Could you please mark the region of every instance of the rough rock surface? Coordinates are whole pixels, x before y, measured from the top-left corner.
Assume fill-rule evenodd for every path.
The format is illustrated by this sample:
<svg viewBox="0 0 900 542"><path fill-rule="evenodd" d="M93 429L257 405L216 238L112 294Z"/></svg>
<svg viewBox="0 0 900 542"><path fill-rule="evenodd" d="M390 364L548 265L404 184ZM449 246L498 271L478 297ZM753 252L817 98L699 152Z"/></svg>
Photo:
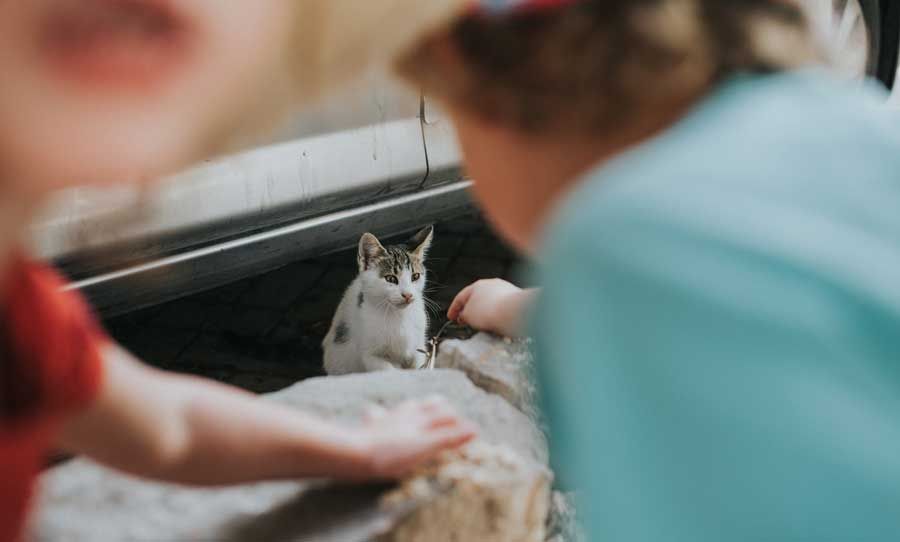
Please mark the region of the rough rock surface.
<svg viewBox="0 0 900 542"><path fill-rule="evenodd" d="M472 540L482 542L544 542L551 499L550 488L552 477L549 470L519 457L506 449L478 443L474 443L461 450L446 454L442 461L425 469L387 496L385 503L420 503L389 535L383 538L384 542L452 542Z"/></svg>
<svg viewBox="0 0 900 542"><path fill-rule="evenodd" d="M488 392L502 397L535 420L539 419L536 403L536 390L533 380L533 358L528 347L528 341L501 338L485 333L480 333L468 340L447 340L442 343L435 364L439 368L459 370L466 374L474 384Z"/></svg>
<svg viewBox="0 0 900 542"><path fill-rule="evenodd" d="M260 541L349 542L371 540L392 532L418 517L416 511L429 509L429 499L401 502L394 499L383 500L387 487L340 487L314 483L286 482L256 484L225 489L194 489L148 482L111 472L84 460L75 460L45 474L32 536L39 541L183 541L250 542ZM477 388L463 375L455 371L397 371L335 378L307 380L269 398L327 417L353 424L372 402L388 406L409 398L441 393L480 426L484 441L515 453L522 465L544 465L548 457L543 434L528 418L499 397ZM540 487L540 480L546 481L546 470L541 467L520 469L503 484L490 485L490 477L481 479L497 495L506 495L510 502L518 502L520 487ZM436 493L439 498L467 495L466 491ZM484 501L474 500L472 506L484 506ZM488 540L520 540L513 538L484 538ZM509 479L520 480L510 486Z"/></svg>
<svg viewBox="0 0 900 542"><path fill-rule="evenodd" d="M543 423L536 400L536 389L533 378L534 360L527 340L512 340L480 332L469 339L446 340L441 344L436 363L436 367L461 370L476 385L488 392L499 395L526 414L539 425ZM583 542L587 539L579 523L576 512L575 499L573 494L554 491L552 495L546 537L547 542Z"/></svg>
<svg viewBox="0 0 900 542"><path fill-rule="evenodd" d="M587 538L579 521L576 508L576 498L574 494L554 491L551 498L546 542L586 542Z"/></svg>

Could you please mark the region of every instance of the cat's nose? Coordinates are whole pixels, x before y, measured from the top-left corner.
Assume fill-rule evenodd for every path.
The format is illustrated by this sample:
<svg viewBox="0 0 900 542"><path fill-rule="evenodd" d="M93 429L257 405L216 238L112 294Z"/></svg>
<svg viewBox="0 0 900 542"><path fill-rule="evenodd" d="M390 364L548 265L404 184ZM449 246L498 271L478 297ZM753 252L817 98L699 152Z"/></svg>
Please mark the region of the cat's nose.
<svg viewBox="0 0 900 542"><path fill-rule="evenodd" d="M411 303L413 299L413 295L414 294L405 292L401 294L403 298L407 304Z"/></svg>

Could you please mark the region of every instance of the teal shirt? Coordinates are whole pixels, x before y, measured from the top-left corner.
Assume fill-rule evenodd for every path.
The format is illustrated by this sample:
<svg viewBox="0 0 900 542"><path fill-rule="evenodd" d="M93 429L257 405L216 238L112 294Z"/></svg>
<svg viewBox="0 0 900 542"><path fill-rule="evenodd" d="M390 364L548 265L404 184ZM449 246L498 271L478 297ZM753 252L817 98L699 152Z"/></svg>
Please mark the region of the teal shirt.
<svg viewBox="0 0 900 542"><path fill-rule="evenodd" d="M851 87L815 71L767 76L741 76L725 84L670 130L587 175L559 209L542 243L538 279L544 289L533 316L545 410L549 420L554 460L563 487L578 490L591 542L879 541L900 540L900 119L884 108L884 96L872 88Z"/></svg>

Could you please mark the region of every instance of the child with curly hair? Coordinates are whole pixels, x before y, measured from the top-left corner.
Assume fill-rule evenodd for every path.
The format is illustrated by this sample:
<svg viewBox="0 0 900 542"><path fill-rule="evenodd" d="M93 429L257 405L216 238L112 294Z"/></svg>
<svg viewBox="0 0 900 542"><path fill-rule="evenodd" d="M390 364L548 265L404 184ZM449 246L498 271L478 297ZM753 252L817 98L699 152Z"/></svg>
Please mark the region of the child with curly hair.
<svg viewBox="0 0 900 542"><path fill-rule="evenodd" d="M874 86L843 83L814 65L823 60L801 5L789 0L562 0L545 2L497 0L429 36L399 61L400 71L441 103L456 127L466 167L488 219L511 243L537 260L535 279L542 291L524 291L498 280L477 283L460 293L448 315L477 327L508 334L519 333L526 319L537 344L539 374L557 469L566 487L580 490L590 540L691 542L753 540L887 540L900 531L900 371L900 290L895 276L900 263L900 121L882 106L887 96Z"/></svg>

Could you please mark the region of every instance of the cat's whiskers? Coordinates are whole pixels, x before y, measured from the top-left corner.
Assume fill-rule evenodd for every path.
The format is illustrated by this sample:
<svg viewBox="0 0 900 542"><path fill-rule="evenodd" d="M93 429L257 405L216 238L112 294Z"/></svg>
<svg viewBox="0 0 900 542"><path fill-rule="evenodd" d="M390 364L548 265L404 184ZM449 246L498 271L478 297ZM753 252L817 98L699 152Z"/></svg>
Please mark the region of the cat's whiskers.
<svg viewBox="0 0 900 542"><path fill-rule="evenodd" d="M424 290L424 293L429 294L434 294L442 291L446 289L449 285L445 283L438 282L429 278L428 282Z"/></svg>
<svg viewBox="0 0 900 542"><path fill-rule="evenodd" d="M443 307L440 304L424 295L423 294L422 298L427 311L430 311L435 318L440 318L443 311Z"/></svg>

